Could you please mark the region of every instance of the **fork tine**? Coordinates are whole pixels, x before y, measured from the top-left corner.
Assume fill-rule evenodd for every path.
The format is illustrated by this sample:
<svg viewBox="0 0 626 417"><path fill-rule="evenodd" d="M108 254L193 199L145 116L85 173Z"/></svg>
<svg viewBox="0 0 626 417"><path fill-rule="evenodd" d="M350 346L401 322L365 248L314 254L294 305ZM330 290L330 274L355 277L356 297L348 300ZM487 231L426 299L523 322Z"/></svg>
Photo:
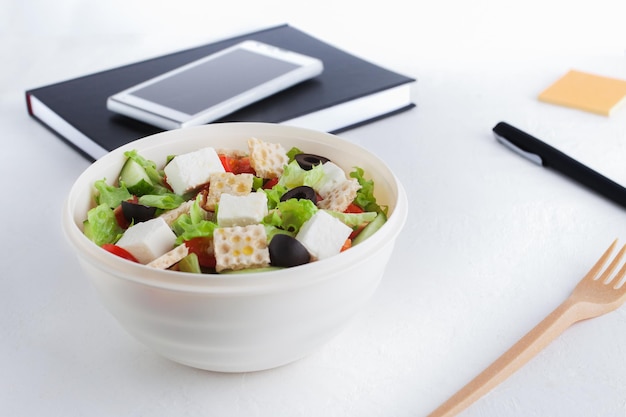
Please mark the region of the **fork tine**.
<svg viewBox="0 0 626 417"><path fill-rule="evenodd" d="M606 269L602 275L597 279L606 284L610 283L614 277L612 274L621 261L626 251L626 245L624 245ZM619 283L619 278L618 281Z"/></svg>
<svg viewBox="0 0 626 417"><path fill-rule="evenodd" d="M604 265L605 265L608 258L611 254L614 248L617 243L617 239L612 242L612 243L609 247L599 259L583 279L583 281L589 279L594 280Z"/></svg>
<svg viewBox="0 0 626 417"><path fill-rule="evenodd" d="M625 292L626 290L626 286L624 280L625 275L626 277L626 263L624 263L619 271L615 276L614 279L615 279L615 283L613 287L614 289L618 289L622 288ZM626 247L626 244L625 246L622 250L623 252Z"/></svg>

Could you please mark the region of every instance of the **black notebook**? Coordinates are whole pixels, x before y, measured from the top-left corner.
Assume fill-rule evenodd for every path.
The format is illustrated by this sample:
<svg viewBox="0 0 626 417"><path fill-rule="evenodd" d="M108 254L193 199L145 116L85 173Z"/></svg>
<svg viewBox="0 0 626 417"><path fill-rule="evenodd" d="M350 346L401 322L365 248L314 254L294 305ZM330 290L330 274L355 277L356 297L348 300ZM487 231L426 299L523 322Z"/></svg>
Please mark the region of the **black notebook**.
<svg viewBox="0 0 626 417"><path fill-rule="evenodd" d="M88 158L94 160L114 149L138 138L160 132L159 128L113 113L106 108L107 97L141 82L245 40L252 39L322 59L325 68L321 75L248 106L213 123L237 121L280 123L336 133L415 107L411 100L410 88L415 79L395 72L369 62L319 40L289 25L281 25L251 33L66 81L26 91L27 110L31 115Z"/></svg>

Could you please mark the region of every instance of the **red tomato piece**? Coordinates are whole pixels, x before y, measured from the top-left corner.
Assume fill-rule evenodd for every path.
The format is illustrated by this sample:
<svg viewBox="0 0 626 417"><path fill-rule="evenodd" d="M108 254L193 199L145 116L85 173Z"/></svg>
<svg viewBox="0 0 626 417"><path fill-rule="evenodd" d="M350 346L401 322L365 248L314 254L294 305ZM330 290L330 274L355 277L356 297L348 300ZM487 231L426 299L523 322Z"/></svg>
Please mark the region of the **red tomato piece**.
<svg viewBox="0 0 626 417"><path fill-rule="evenodd" d="M232 172L232 168L231 164L232 158L230 158L227 156L223 154L218 154L219 158L226 172Z"/></svg>
<svg viewBox="0 0 626 417"><path fill-rule="evenodd" d="M117 222L119 226L123 229L127 229L131 225L125 217L123 213L121 205L114 209L114 214Z"/></svg>
<svg viewBox="0 0 626 417"><path fill-rule="evenodd" d="M354 240L358 235L365 227L365 225L360 225L362 226L359 226L350 234L349 239Z"/></svg>
<svg viewBox="0 0 626 417"><path fill-rule="evenodd" d="M251 174L256 175L256 174L255 170L251 167L250 158L248 157L242 157L237 160L235 171L236 174L247 173Z"/></svg>
<svg viewBox="0 0 626 417"><path fill-rule="evenodd" d="M257 175L255 171L251 166L250 162L250 158L246 156L238 158L232 157L222 154L220 154L219 157L226 172L231 172L235 174L249 173L255 175Z"/></svg>
<svg viewBox="0 0 626 417"><path fill-rule="evenodd" d="M102 247L105 250L113 254L128 260L138 263L139 261L129 252L123 248L118 246L114 244L103 244Z"/></svg>
<svg viewBox="0 0 626 417"><path fill-rule="evenodd" d="M269 179L263 186L264 189L271 189L278 183L279 179L280 178L271 178L273 179Z"/></svg>
<svg viewBox="0 0 626 417"><path fill-rule="evenodd" d="M213 249L213 242L211 238L196 237L189 240L185 242L189 252L197 254L199 264L204 267L210 268L214 268L216 265L216 261Z"/></svg>
<svg viewBox="0 0 626 417"><path fill-rule="evenodd" d="M353 203L351 203L344 211L344 213L363 213L364 211L362 208Z"/></svg>

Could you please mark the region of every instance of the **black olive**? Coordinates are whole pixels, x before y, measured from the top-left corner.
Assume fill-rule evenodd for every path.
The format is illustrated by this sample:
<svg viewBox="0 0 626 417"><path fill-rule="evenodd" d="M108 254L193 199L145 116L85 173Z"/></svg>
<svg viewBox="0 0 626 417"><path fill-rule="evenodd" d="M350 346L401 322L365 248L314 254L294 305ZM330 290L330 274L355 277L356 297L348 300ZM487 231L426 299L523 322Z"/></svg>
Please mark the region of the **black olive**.
<svg viewBox="0 0 626 417"><path fill-rule="evenodd" d="M123 214L125 218L129 223L132 222L137 223L145 221L152 219L155 215L156 211L156 207L152 207L139 204L128 201L122 201L121 205Z"/></svg>
<svg viewBox="0 0 626 417"><path fill-rule="evenodd" d="M311 257L308 251L303 244L293 237L285 234L275 234L272 238L268 246L270 256L271 266L290 267L301 265L310 262Z"/></svg>
<svg viewBox="0 0 626 417"><path fill-rule="evenodd" d="M308 186L298 186L288 191L280 197L280 201L285 201L293 198L298 199L306 199L311 200L315 205L317 202L317 197L316 193L314 189Z"/></svg>
<svg viewBox="0 0 626 417"><path fill-rule="evenodd" d="M322 156L311 154L307 154L304 153L295 155L295 159L300 167L305 170L311 170L314 166L322 164L331 161L327 158Z"/></svg>

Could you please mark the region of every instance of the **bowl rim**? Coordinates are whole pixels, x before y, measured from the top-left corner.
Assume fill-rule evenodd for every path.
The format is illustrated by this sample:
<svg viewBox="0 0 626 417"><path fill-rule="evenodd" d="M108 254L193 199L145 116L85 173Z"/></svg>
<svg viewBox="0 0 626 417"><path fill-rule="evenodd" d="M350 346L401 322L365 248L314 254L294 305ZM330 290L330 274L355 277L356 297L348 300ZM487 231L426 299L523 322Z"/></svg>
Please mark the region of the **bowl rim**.
<svg viewBox="0 0 626 417"><path fill-rule="evenodd" d="M221 293L248 293L273 292L309 285L325 279L338 269L349 268L367 260L372 255L383 247L393 243L405 224L408 213L408 203L405 189L393 172L384 161L362 146L332 134L299 127L259 122L231 122L191 127L162 132L135 140L116 149L92 163L76 180L72 185L63 207L63 232L80 259L117 278L152 287L177 291ZM267 271L225 274L192 274L178 271L160 270L128 261L103 250L86 237L76 219L76 198L86 188L84 183L102 166L109 166L119 161L125 151L135 149L140 152L161 147L181 136L203 133L215 134L222 131L234 134L252 131L259 137L267 131L289 135L308 142L315 141L324 146L339 146L360 152L376 163L395 188L396 200L387 222L371 237L349 250L330 258L296 267ZM301 276L294 279L294 272Z"/></svg>

